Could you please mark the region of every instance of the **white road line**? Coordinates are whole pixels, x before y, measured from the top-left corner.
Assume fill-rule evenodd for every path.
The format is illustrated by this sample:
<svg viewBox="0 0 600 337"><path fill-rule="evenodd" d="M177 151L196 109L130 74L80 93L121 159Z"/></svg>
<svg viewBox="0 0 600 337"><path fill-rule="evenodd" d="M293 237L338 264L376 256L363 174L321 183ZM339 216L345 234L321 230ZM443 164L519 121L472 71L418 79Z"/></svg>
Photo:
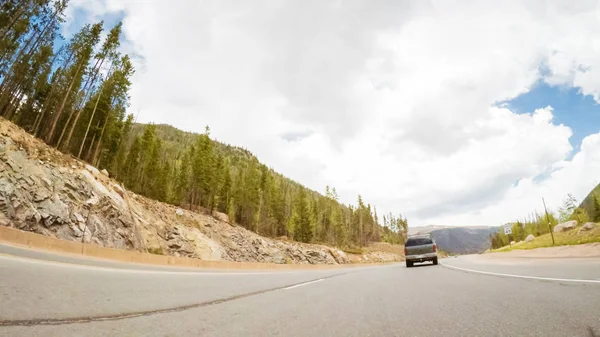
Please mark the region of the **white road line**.
<svg viewBox="0 0 600 337"><path fill-rule="evenodd" d="M325 280L323 279L319 279L315 280L306 282L291 286L284 288L284 290L292 289L295 288L303 286L314 283L319 282Z"/></svg>
<svg viewBox="0 0 600 337"><path fill-rule="evenodd" d="M297 271L267 271L245 272L227 272L203 271L199 267L197 271L190 268L184 268L180 271L164 270L134 269L128 269L112 267L83 265L68 262L50 261L26 257L16 256L8 254L0 254L0 260L18 260L26 263L48 265L53 265L59 267L63 267L76 269L95 270L110 272L121 273L146 274L188 275L193 276L212 276L257 275L293 273Z"/></svg>
<svg viewBox="0 0 600 337"><path fill-rule="evenodd" d="M525 279L529 279L549 281L567 282L584 283L596 283L600 284L600 280L573 279L556 278L542 277L530 276L510 274L498 273L481 271L464 268L453 266L446 264L441 264L445 267L452 269L481 274L497 276L517 278Z"/></svg>

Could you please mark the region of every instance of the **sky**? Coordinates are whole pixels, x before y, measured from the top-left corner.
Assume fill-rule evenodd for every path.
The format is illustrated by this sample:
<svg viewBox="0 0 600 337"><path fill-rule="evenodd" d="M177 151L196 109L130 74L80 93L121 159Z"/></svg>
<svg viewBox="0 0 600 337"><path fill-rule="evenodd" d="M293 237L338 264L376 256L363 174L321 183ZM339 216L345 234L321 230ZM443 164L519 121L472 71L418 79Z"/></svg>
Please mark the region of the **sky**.
<svg viewBox="0 0 600 337"><path fill-rule="evenodd" d="M123 19L122 52L131 54L135 67L129 112L136 114L139 122L167 123L187 131L202 132L208 124L214 139L249 149L265 164L312 189L323 192L327 185L337 188L343 203L355 203L359 194L381 213L402 213L412 225L499 225L543 210L542 196L550 209L557 209L568 192L580 200L600 181L600 21L599 1L433 1L311 0L203 1L71 0L64 32L67 37L84 22L104 20L109 26Z"/></svg>

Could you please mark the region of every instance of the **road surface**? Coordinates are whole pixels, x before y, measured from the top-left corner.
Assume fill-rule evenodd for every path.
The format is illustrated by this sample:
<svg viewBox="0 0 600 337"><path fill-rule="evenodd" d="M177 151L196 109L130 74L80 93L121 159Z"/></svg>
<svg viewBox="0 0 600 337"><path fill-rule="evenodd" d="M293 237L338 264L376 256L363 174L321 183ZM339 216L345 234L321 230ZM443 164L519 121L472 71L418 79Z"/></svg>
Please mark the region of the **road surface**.
<svg viewBox="0 0 600 337"><path fill-rule="evenodd" d="M400 264L386 266L313 271L273 272L230 272L134 265L57 256L4 246L0 246L0 336L348 336L592 336L592 329L600 334L600 259L574 259L531 261L490 261L476 257L442 259L440 266L425 265L408 269Z"/></svg>

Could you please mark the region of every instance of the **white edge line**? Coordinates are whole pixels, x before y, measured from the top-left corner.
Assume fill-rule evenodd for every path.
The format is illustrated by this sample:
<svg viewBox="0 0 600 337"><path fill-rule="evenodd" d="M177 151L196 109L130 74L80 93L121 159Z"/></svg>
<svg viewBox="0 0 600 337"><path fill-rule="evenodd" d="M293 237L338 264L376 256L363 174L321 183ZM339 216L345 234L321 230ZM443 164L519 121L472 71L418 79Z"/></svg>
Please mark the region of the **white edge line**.
<svg viewBox="0 0 600 337"><path fill-rule="evenodd" d="M452 269L475 273L483 274L488 275L508 277L525 279L529 279L551 281L568 282L589 283L600 283L600 280L571 279L555 278L541 277L520 275L489 272L475 270L453 266L446 264L442 264L442 266Z"/></svg>
<svg viewBox="0 0 600 337"><path fill-rule="evenodd" d="M44 260L7 254L0 254L0 260L19 260L23 262L35 264L51 265L68 268L90 270L96 270L119 273L148 274L186 275L200 276L213 276L252 275L283 274L288 271L279 271L275 272L271 271L243 272L223 272L187 270L178 271L162 270L136 269L130 269L110 267L103 266L83 265L66 262ZM182 269L192 269L183 267L182 267Z"/></svg>
<svg viewBox="0 0 600 337"><path fill-rule="evenodd" d="M295 288L303 286L314 283L319 282L325 280L321 278L322 279L319 279L302 283L295 285L284 288L284 290L292 289Z"/></svg>

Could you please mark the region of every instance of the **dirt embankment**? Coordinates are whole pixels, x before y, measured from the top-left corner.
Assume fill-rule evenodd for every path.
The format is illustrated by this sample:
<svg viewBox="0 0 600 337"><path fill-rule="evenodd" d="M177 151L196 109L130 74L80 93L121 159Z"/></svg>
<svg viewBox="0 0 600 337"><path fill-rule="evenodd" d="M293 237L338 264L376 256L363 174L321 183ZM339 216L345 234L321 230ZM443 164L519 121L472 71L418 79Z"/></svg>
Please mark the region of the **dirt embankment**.
<svg viewBox="0 0 600 337"><path fill-rule="evenodd" d="M281 263L328 264L398 261L404 259L392 249L372 249L362 254L349 254L332 247L275 240L262 237L241 227L229 223L226 215L217 213L215 217L185 210L146 198L124 190L118 183L102 172L48 146L11 123L0 118L0 225L12 227L66 240L82 241L113 248L128 249L167 255L192 257L208 260L218 260Z"/></svg>

